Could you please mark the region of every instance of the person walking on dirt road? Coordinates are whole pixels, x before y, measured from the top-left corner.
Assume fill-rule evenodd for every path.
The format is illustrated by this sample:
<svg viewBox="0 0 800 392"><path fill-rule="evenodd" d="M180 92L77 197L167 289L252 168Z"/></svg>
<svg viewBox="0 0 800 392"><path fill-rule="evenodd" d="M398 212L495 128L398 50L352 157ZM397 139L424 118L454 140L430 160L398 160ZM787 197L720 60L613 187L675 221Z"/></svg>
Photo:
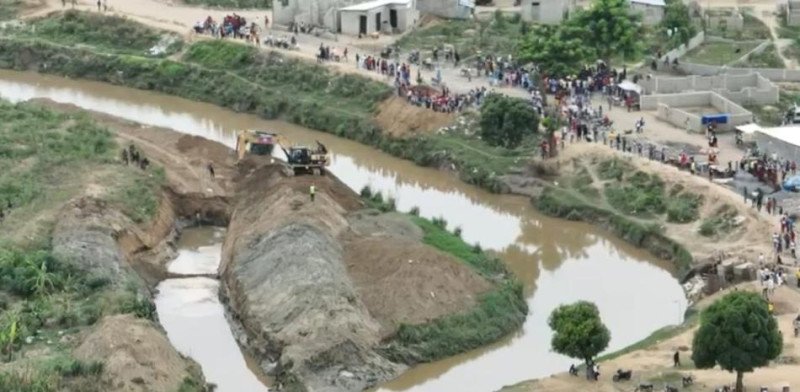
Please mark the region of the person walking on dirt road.
<svg viewBox="0 0 800 392"><path fill-rule="evenodd" d="M100 12L101 10L101 0L97 0L97 11Z"/></svg>
<svg viewBox="0 0 800 392"><path fill-rule="evenodd" d="M680 365L680 356L679 351L676 351L673 356L674 367L679 367Z"/></svg>
<svg viewBox="0 0 800 392"><path fill-rule="evenodd" d="M314 185L312 184L309 189L309 193L311 202L314 202L315 198L315 194L316 190Z"/></svg>
<svg viewBox="0 0 800 392"><path fill-rule="evenodd" d="M207 169L209 173L211 178L214 178L215 176L215 171L212 163L210 161L207 165Z"/></svg>

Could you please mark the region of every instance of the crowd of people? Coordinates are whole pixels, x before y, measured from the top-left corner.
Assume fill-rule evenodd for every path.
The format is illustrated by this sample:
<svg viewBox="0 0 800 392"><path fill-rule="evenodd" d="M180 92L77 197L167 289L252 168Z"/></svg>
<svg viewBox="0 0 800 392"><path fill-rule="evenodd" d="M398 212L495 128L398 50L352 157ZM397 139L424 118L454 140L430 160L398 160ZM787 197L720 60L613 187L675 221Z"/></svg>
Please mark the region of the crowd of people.
<svg viewBox="0 0 800 392"><path fill-rule="evenodd" d="M142 170L146 170L150 164L149 160L132 144L130 144L127 149L123 148L121 154L122 162L126 165L132 164L136 167L138 167Z"/></svg>

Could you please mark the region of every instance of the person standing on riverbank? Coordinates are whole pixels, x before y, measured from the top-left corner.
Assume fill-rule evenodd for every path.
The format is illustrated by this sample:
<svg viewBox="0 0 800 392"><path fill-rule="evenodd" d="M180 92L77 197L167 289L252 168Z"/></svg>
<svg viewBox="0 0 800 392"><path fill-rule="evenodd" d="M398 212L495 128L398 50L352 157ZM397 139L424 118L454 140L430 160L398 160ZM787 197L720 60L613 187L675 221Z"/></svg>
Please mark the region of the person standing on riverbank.
<svg viewBox="0 0 800 392"><path fill-rule="evenodd" d="M315 198L315 194L316 190L314 185L312 184L309 189L310 201L313 202L314 202Z"/></svg>

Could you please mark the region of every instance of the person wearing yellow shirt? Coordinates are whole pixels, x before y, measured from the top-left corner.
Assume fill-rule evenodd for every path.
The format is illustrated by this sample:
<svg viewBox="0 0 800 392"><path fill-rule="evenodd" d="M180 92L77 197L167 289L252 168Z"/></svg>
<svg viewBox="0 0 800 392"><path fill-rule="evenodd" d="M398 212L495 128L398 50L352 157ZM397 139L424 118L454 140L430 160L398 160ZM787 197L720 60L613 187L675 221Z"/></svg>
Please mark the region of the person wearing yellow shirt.
<svg viewBox="0 0 800 392"><path fill-rule="evenodd" d="M798 269L795 274L797 279L797 287L800 288L800 269Z"/></svg>

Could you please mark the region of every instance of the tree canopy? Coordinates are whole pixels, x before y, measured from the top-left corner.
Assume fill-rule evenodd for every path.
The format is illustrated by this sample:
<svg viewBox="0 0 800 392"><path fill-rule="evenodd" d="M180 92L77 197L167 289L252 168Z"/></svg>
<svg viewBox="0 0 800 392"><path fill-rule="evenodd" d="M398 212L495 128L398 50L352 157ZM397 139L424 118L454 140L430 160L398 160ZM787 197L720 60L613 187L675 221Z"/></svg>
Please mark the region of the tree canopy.
<svg viewBox="0 0 800 392"><path fill-rule="evenodd" d="M589 9L577 12L574 16L558 25L552 26L538 26L530 31L518 45L518 58L524 62L533 62L539 65L545 73L564 76L575 72L585 65L599 58L610 64L612 58L633 58L642 50L640 15L630 13L627 0L595 0Z"/></svg>
<svg viewBox="0 0 800 392"><path fill-rule="evenodd" d="M682 0L668 0L664 16L660 24L660 32L667 40L671 41L669 47L676 47L689 41L697 32L696 26L692 22L690 15L690 11L687 5ZM670 37L668 32L670 30L674 31Z"/></svg>
<svg viewBox="0 0 800 392"><path fill-rule="evenodd" d="M585 29L569 24L561 26L543 25L536 25L521 41L518 48L518 56L521 61L534 63L551 75L565 76L576 73L588 62L593 61L596 57L596 53L592 47L583 43L585 36Z"/></svg>
<svg viewBox="0 0 800 392"><path fill-rule="evenodd" d="M620 56L627 58L632 58L642 50L640 15L630 13L630 7L627 0L595 0L587 10L579 12L568 23L579 26L586 30L586 43L594 48L601 59L609 63L613 57Z"/></svg>
<svg viewBox="0 0 800 392"><path fill-rule="evenodd" d="M756 293L738 291L727 295L713 304L701 314L700 325L694 336L692 358L697 368L704 369L718 365L723 369L737 373L737 391L742 392L743 373L752 371L757 367L765 366L780 354L782 349L782 336L775 320L769 312L767 302Z"/></svg>
<svg viewBox="0 0 800 392"><path fill-rule="evenodd" d="M508 148L514 148L518 146L526 135L531 134L538 129L538 117L528 101L522 99L509 97L499 94L488 94L482 104L480 111L481 115L480 122L481 136L487 143Z"/></svg>
<svg viewBox="0 0 800 392"><path fill-rule="evenodd" d="M585 301L581 301L574 303L560 306L551 313L548 323L550 327L554 332L551 343L552 349L557 352L570 357L584 360L587 364L593 358L606 349L610 340L610 332L601 320L598 309L595 304Z"/></svg>

